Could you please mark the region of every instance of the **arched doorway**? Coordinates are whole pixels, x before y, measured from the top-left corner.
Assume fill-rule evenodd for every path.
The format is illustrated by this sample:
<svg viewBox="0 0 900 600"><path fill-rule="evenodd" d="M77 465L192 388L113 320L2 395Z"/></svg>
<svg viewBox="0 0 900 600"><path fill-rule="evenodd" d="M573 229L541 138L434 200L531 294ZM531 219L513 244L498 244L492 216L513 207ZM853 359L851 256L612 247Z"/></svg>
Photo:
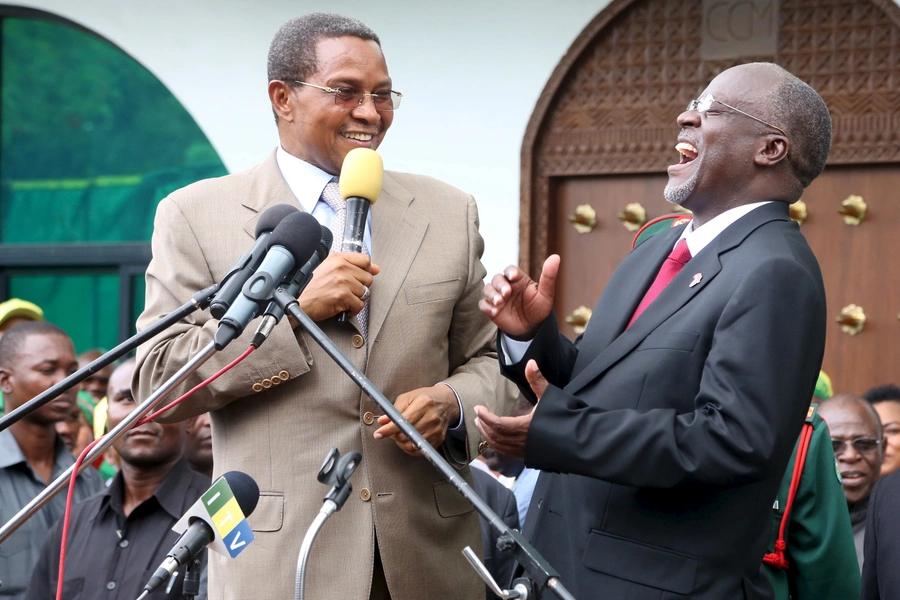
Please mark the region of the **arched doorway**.
<svg viewBox="0 0 900 600"><path fill-rule="evenodd" d="M676 117L719 71L753 60L775 61L814 87L823 96L833 114L834 138L827 169L803 194L809 216L801 227L823 267L830 318L824 367L834 379L836 390L861 393L870 386L900 379L896 373L900 349L900 262L892 258L900 253L900 219L900 113L900 8L890 0L614 0L580 34L549 80L531 118L523 144L520 232L520 264L536 274L544 257L556 251L564 257L556 307L563 331L574 336L575 330L562 320L580 305L592 307L613 270L629 252L632 235L617 217L629 203L641 203L649 219L672 212L662 196L667 166L675 161ZM859 335L844 334L836 317L850 303L864 307L867 324ZM852 195L861 196L868 206L866 218L859 226L846 225L839 211L842 202ZM585 203L596 211L596 224L589 233L578 233L568 219ZM784 310L803 310L786 299Z"/></svg>

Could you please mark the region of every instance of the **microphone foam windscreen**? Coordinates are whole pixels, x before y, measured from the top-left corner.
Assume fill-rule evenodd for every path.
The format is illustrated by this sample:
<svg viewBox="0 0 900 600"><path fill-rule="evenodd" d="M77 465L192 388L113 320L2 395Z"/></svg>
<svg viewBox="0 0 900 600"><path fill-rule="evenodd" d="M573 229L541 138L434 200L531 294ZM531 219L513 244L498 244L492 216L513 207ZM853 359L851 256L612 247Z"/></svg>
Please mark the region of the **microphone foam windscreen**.
<svg viewBox="0 0 900 600"><path fill-rule="evenodd" d="M301 266L309 260L319 245L322 234L321 226L311 214L299 211L285 217L282 221L273 231L268 243L269 248L278 245L288 250L294 258L296 265Z"/></svg>
<svg viewBox="0 0 900 600"><path fill-rule="evenodd" d="M223 476L231 489L233 494L245 517L249 516L255 509L258 503L260 494L258 486L254 479L245 473L238 471L228 471Z"/></svg>
<svg viewBox="0 0 900 600"><path fill-rule="evenodd" d="M383 161L379 154L373 150L365 148L353 148L346 156L343 162L339 182L341 196L345 200L351 197L364 198L374 205L379 195L383 180Z"/></svg>
<svg viewBox="0 0 900 600"><path fill-rule="evenodd" d="M286 204L279 204L273 206L268 209L259 217L255 230L255 237L259 237L262 233L273 231L278 224L288 215L299 211L296 207Z"/></svg>
<svg viewBox="0 0 900 600"><path fill-rule="evenodd" d="M320 257L323 261L327 257L333 243L333 233L327 226L321 226L320 255L321 253L321 249L324 249L324 254Z"/></svg>

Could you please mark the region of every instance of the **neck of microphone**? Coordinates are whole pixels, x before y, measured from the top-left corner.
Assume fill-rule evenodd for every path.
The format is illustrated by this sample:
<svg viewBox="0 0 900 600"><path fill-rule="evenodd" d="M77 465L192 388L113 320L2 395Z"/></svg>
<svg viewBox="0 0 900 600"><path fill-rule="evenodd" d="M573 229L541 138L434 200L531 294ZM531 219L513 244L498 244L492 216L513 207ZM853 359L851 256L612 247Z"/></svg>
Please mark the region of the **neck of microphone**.
<svg viewBox="0 0 900 600"><path fill-rule="evenodd" d="M378 198L383 182L383 163L381 157L374 150L363 148L356 148L348 152L343 162L339 181L341 197L346 201L346 217L341 248L341 252L364 252L364 239L369 208Z"/></svg>

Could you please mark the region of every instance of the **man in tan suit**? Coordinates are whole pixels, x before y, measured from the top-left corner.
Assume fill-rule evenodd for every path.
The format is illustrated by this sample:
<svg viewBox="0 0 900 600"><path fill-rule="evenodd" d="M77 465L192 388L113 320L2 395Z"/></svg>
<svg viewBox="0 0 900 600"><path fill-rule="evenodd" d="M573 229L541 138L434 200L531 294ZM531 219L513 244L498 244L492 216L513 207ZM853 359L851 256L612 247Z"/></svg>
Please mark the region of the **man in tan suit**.
<svg viewBox="0 0 900 600"><path fill-rule="evenodd" d="M418 600L424 598L455 600L484 597L484 587L461 555L462 547L481 548L477 514L366 396L307 335L284 319L262 348L166 417L177 420L211 410L216 475L235 469L251 474L262 490L259 505L250 519L257 540L232 563L211 554L210 599L292 598L299 545L327 490L315 478L329 447L362 452L363 462L352 478L355 494L325 526L314 544L306 582L306 598ZM333 253L317 270L299 305L411 422L471 480L466 463L477 454L482 440L474 423L474 405L488 403L507 414L515 397L499 375L493 343L496 330L477 308L485 272L480 260L483 249L473 197L426 176L385 172L382 191L371 211L366 240L372 255ZM250 246L258 215L277 203L298 206L331 227L335 214L321 196L352 147L377 148L390 125L401 96L394 91L377 35L360 22L336 15L314 14L289 21L274 38L268 59L269 91L281 145L261 164L245 172L193 184L164 199L158 207L147 279L147 301L137 328L144 329L200 290L222 279L237 256ZM144 399L212 338L218 323L204 310L141 347L136 387ZM240 338L202 367L181 389L201 381L246 349L256 327L251 324ZM347 309L355 317L343 324L335 316ZM358 316L368 300L366 323Z"/></svg>

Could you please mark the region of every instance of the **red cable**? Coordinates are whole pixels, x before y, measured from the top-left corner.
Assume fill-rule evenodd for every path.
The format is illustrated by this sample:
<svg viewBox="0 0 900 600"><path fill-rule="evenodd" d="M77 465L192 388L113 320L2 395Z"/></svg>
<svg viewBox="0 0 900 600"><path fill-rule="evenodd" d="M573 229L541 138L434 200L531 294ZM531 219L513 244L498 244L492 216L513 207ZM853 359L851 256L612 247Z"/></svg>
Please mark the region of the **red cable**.
<svg viewBox="0 0 900 600"><path fill-rule="evenodd" d="M56 600L62 600L66 555L66 550L69 527L71 507L73 502L75 486L81 464L91 450L105 435L89 444L80 454L76 460L70 479L63 521L63 525L60 548L60 554ZM135 427L146 423L181 403L197 391L207 386L247 357L257 348L251 345L239 356L227 365L174 401L138 422Z"/></svg>

